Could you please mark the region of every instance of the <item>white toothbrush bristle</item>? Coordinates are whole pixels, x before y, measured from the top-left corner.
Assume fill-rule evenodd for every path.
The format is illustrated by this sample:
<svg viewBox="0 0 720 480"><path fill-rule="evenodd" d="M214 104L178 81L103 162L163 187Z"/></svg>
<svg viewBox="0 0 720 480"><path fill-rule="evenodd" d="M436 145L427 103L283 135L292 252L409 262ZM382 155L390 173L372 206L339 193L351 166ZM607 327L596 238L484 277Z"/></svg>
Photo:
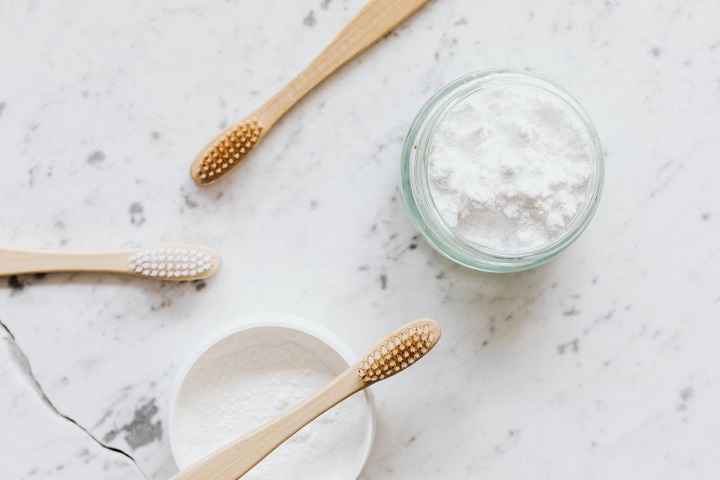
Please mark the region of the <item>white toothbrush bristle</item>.
<svg viewBox="0 0 720 480"><path fill-rule="evenodd" d="M151 277L181 279L192 279L205 272L210 271L217 262L212 255L198 249L170 247L150 249L132 254L128 258L128 269L142 276Z"/></svg>

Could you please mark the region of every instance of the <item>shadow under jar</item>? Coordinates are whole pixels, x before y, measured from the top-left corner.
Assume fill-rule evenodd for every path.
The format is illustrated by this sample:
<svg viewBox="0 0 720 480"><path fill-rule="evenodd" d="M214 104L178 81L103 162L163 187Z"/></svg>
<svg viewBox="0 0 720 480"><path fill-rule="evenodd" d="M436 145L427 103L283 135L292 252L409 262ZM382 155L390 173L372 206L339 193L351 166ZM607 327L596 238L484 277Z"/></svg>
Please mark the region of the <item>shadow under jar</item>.
<svg viewBox="0 0 720 480"><path fill-rule="evenodd" d="M464 266L487 272L511 272L532 268L551 260L571 244L587 227L597 207L602 191L604 170L601 146L591 119L577 101L560 87L541 76L523 70L497 69L468 74L446 85L427 102L416 117L403 146L401 169L403 195L412 220L429 243L444 256Z"/></svg>

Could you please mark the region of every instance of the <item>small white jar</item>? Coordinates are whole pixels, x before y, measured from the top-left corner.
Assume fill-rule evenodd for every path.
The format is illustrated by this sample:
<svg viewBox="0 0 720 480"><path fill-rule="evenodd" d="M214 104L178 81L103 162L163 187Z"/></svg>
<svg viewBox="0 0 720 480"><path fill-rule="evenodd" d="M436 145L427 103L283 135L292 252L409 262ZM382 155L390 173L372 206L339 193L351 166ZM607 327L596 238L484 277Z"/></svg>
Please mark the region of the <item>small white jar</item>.
<svg viewBox="0 0 720 480"><path fill-rule="evenodd" d="M358 359L349 347L331 332L301 317L283 314L266 314L246 317L223 327L202 341L179 370L172 386L168 427L171 450L179 470L185 468L214 450L282 413L323 387ZM371 451L375 430L374 402L371 393L365 390L344 401L311 423L274 451L243 478L353 479L359 476Z"/></svg>

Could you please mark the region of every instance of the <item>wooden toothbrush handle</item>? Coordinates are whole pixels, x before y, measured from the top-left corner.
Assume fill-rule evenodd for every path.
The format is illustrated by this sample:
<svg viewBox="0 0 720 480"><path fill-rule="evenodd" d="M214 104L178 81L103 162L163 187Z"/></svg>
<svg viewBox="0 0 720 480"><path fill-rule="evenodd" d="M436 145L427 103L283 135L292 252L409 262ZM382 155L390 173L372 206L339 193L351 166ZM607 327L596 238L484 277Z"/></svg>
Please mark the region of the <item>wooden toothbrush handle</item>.
<svg viewBox="0 0 720 480"><path fill-rule="evenodd" d="M278 120L296 103L310 91L346 63L361 53L391 31L430 0L371 0L338 35L324 51L306 68L287 85L252 115L263 120L267 129Z"/></svg>
<svg viewBox="0 0 720 480"><path fill-rule="evenodd" d="M361 390L367 386L357 374L357 367L351 367L338 377L324 389L279 417L214 452L172 477L171 480L235 480L241 477L286 440L310 422L351 395Z"/></svg>
<svg viewBox="0 0 720 480"><path fill-rule="evenodd" d="M4 276L37 273L64 272L74 271L81 272L125 272L128 268L127 255L116 253L73 253L7 249L0 249L0 275Z"/></svg>

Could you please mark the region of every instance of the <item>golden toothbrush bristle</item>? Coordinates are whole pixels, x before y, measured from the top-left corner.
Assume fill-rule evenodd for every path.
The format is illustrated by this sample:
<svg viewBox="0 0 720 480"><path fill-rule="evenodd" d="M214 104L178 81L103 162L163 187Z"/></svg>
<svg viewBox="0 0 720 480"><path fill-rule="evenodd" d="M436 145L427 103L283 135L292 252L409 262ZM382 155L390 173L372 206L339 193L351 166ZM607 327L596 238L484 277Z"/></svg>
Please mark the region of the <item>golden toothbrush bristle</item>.
<svg viewBox="0 0 720 480"><path fill-rule="evenodd" d="M243 161L248 154L256 147L263 132L263 125L257 118L243 120L228 128L222 133L205 149L196 157L191 169L191 175L197 184L210 184L220 179Z"/></svg>
<svg viewBox="0 0 720 480"><path fill-rule="evenodd" d="M439 325L431 319L425 319L416 321L404 327L385 339L359 364L358 375L367 383L372 383L389 377L407 368L422 357L432 349L440 338L441 332Z"/></svg>

